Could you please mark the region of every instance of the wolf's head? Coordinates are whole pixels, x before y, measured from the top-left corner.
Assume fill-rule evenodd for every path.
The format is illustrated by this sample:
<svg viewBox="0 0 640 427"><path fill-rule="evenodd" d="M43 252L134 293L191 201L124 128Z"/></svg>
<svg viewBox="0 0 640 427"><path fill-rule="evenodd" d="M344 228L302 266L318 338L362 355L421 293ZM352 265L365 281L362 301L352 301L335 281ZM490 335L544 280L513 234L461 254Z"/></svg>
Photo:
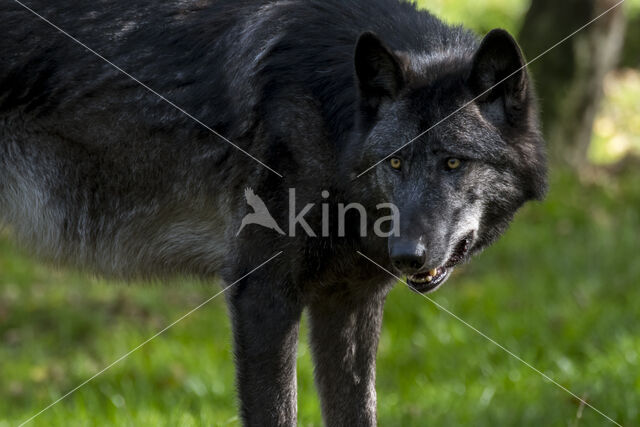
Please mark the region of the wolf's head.
<svg viewBox="0 0 640 427"><path fill-rule="evenodd" d="M423 292L433 291L447 279L454 266L480 251L503 233L519 207L529 199L542 199L546 190L546 165L544 143L540 133L534 93L519 46L505 30L493 30L477 45L448 48L428 54L418 54L391 50L373 33L365 33L360 37L355 52L355 69L360 92L360 117L357 138L349 152L354 173L362 172L380 160L385 159L361 177L371 182L386 199L396 205L400 212L400 236L389 238L388 249L393 266L407 277L414 288ZM425 131L423 135L400 150L396 150Z"/></svg>

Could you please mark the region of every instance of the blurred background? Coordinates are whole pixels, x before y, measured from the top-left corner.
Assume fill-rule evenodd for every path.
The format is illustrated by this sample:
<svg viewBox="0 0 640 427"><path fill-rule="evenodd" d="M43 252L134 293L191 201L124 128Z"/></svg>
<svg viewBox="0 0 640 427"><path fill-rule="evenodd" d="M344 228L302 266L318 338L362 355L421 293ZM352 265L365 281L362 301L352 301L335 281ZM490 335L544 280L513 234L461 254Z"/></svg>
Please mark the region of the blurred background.
<svg viewBox="0 0 640 427"><path fill-rule="evenodd" d="M625 4L534 63L531 68L540 94L552 166L550 194L545 202L527 205L503 239L456 274L434 299L623 425L640 425L640 0L627 0ZM20 423L215 293L218 288L190 282L173 283L167 286L112 283L35 262L0 233L0 423L2 427ZM437 425L512 426L586 426L607 424L607 420L403 286L397 286L388 299L378 359L379 423L383 426ZM33 425L239 425L234 393L234 378L229 325L222 299L217 299L34 420ZM532 59L611 6L614 0L426 0L417 2L450 23L461 23L482 34L495 27L504 27L518 36L528 59ZM320 408L313 385L311 361L304 324L299 352L299 425L321 425Z"/></svg>

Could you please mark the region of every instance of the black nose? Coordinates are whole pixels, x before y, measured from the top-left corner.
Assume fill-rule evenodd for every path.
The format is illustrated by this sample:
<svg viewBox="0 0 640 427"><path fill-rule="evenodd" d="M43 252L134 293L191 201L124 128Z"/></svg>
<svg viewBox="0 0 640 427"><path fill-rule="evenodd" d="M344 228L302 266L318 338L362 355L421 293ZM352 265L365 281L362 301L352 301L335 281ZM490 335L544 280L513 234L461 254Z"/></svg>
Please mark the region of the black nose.
<svg viewBox="0 0 640 427"><path fill-rule="evenodd" d="M390 247L390 254L391 260L395 268L405 274L413 274L419 271L425 263L426 259L426 254L424 248L420 245L408 242L398 242Z"/></svg>

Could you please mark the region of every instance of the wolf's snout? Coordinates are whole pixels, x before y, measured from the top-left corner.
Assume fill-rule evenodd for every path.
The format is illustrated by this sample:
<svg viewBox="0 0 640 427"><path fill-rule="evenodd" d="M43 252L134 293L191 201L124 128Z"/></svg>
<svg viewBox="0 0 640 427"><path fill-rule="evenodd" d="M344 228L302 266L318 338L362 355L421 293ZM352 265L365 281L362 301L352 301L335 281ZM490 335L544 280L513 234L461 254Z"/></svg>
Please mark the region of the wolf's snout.
<svg viewBox="0 0 640 427"><path fill-rule="evenodd" d="M426 252L424 247L421 243L413 241L396 241L398 242L391 243L389 249L390 258L394 267L404 274L410 275L416 273L424 266L426 259Z"/></svg>

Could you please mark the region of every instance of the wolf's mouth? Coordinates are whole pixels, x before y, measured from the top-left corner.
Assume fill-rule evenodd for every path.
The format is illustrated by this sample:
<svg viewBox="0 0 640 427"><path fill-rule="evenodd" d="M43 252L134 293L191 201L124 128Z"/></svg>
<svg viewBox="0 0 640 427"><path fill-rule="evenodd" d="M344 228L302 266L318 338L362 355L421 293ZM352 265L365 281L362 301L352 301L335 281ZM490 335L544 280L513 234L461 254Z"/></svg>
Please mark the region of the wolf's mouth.
<svg viewBox="0 0 640 427"><path fill-rule="evenodd" d="M457 244L451 256L442 266L426 271L407 276L409 286L421 293L429 293L438 289L448 278L456 265L460 264L466 257L469 251L474 233L470 233Z"/></svg>

